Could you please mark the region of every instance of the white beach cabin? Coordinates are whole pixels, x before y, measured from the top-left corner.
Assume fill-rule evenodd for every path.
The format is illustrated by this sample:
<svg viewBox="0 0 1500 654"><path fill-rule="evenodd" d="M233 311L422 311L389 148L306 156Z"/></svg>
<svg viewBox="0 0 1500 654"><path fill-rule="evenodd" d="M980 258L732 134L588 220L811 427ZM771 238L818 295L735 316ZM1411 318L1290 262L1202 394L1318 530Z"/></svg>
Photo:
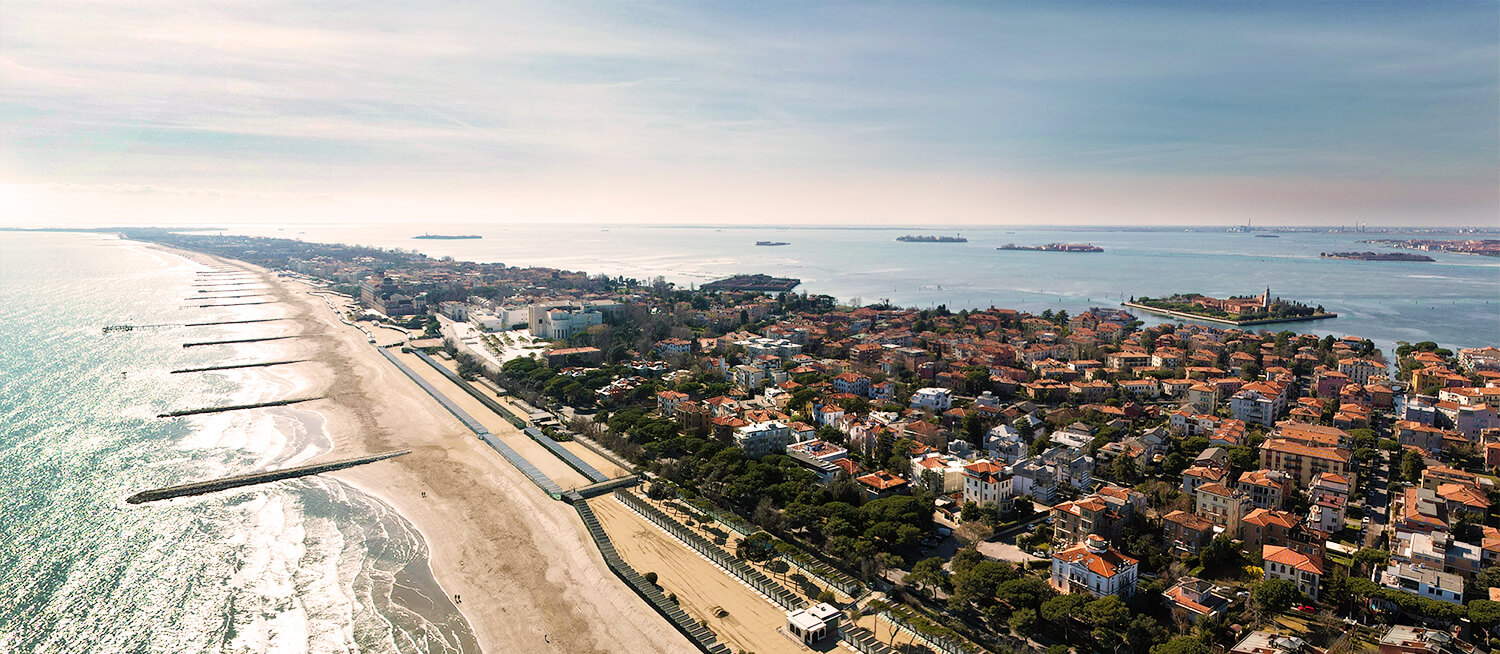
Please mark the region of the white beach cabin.
<svg viewBox="0 0 1500 654"><path fill-rule="evenodd" d="M787 629L793 635L801 639L804 644L814 644L831 635L836 634L838 609L826 603L820 603L806 609L801 609L787 613Z"/></svg>

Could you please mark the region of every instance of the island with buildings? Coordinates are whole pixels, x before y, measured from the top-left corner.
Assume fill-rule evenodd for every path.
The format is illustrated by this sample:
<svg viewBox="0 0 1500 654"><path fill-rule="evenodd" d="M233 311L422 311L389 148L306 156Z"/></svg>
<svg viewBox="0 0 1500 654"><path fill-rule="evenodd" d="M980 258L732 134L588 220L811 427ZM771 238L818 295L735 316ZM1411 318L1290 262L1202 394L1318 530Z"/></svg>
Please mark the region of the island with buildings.
<svg viewBox="0 0 1500 654"><path fill-rule="evenodd" d="M952 236L938 235L905 235L897 237L896 241L905 242L934 243L967 243L968 239L959 235Z"/></svg>
<svg viewBox="0 0 1500 654"><path fill-rule="evenodd" d="M1370 261L1431 262L1435 260L1430 256L1406 253L1379 253L1367 251L1362 252L1326 252L1320 253L1321 258L1334 259Z"/></svg>
<svg viewBox="0 0 1500 654"><path fill-rule="evenodd" d="M832 651L835 639L863 652L888 652L876 634L903 634L911 652L1036 652L1035 641L1078 652L1289 654L1348 651L1412 654L1486 651L1500 634L1500 500L1494 476L1500 463L1500 343L1450 349L1422 341L1382 352L1371 340L1193 322L1146 326L1122 308L1094 307L1077 312L841 305L829 296L705 286L698 289L574 271L441 260L415 253L265 239L134 230L135 238L242 259L359 298L358 322L411 328L427 335L382 350L429 373L428 392L483 399L528 431L511 442L537 447L494 459L546 457L562 448L593 461L593 467L549 461L549 475L573 480L565 493L621 580L709 652L715 637L753 651ZM1195 294L1133 299L1134 308L1180 312L1195 320L1278 315L1299 307L1267 292L1258 297L1217 299ZM623 475L600 483L582 474L608 462ZM770 286L748 275L741 287Z"/></svg>
<svg viewBox="0 0 1500 654"><path fill-rule="evenodd" d="M791 244L787 242L773 241L758 241L754 244L758 246L766 247L783 246Z"/></svg>
<svg viewBox="0 0 1500 654"><path fill-rule="evenodd" d="M1298 302L1271 297L1269 286L1262 295L1256 296L1237 296L1221 299L1194 293L1177 294L1162 298L1136 297L1122 305L1131 308L1161 315L1190 320L1198 320L1242 326L1334 318L1338 315L1325 311L1322 306L1309 306Z"/></svg>
<svg viewBox="0 0 1500 654"><path fill-rule="evenodd" d="M781 292L789 292L801 283L800 279L774 277L762 274L742 274L704 284L700 288L711 291L715 290L734 291Z"/></svg>
<svg viewBox="0 0 1500 654"><path fill-rule="evenodd" d="M1483 256L1500 257L1500 239L1373 239L1362 242L1376 244L1401 249L1405 249L1479 255Z"/></svg>
<svg viewBox="0 0 1500 654"><path fill-rule="evenodd" d="M1059 243L1053 243L1037 246L1023 246L1010 243L995 248L999 250L1016 251L1035 251L1058 252L1089 253L1104 252L1102 248L1089 244Z"/></svg>
<svg viewBox="0 0 1500 654"><path fill-rule="evenodd" d="M424 234L412 237L413 239L438 240L466 240L479 239L484 238L480 235L450 235Z"/></svg>

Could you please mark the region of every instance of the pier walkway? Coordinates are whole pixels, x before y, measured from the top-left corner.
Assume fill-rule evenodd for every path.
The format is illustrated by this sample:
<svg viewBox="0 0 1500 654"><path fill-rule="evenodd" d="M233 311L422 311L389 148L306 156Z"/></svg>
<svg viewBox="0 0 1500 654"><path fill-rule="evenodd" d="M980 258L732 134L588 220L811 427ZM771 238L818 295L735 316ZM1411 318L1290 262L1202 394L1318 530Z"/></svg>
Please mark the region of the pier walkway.
<svg viewBox="0 0 1500 654"><path fill-rule="evenodd" d="M182 410L163 413L156 416L160 418L180 417L237 410L283 406L316 400L325 398L323 396L314 397L287 399L247 404Z"/></svg>
<svg viewBox="0 0 1500 654"><path fill-rule="evenodd" d="M240 487L312 475L339 470L408 454L411 450L398 450L378 454L298 467L226 477L214 480L195 482L145 491L132 495L126 499L127 503L134 504L197 495Z"/></svg>
<svg viewBox="0 0 1500 654"><path fill-rule="evenodd" d="M214 345L235 344L259 342L279 340L294 338L302 336L311 336L314 334L295 334L270 337L263 337L243 339L237 339L213 341L191 342L182 344L184 348Z"/></svg>
<svg viewBox="0 0 1500 654"><path fill-rule="evenodd" d="M429 365L492 411L520 429L532 440L545 448L569 466L595 483L607 481L610 477L604 474L553 439L547 436L535 427L528 425L526 420L516 415L494 399L482 393L450 369L435 360L424 352L418 350L413 353L421 360Z"/></svg>
<svg viewBox="0 0 1500 654"><path fill-rule="evenodd" d="M399 359L386 348L376 348L382 355L457 418L483 441L518 469L529 479L554 499L560 499L564 493L561 487L513 449L499 440L495 435Z"/></svg>
<svg viewBox="0 0 1500 654"><path fill-rule="evenodd" d="M172 374L192 373L225 370L266 367L305 362L310 359L299 359L297 360L288 360L264 362L235 364L180 369L169 371Z"/></svg>

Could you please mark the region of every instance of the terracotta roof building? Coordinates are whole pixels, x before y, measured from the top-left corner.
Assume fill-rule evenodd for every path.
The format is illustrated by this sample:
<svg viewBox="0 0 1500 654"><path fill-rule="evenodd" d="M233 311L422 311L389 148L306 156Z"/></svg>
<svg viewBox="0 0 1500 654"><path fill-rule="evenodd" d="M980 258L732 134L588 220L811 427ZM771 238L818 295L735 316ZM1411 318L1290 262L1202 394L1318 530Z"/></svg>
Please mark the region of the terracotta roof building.
<svg viewBox="0 0 1500 654"><path fill-rule="evenodd" d="M1134 594L1138 573L1138 560L1120 553L1109 546L1103 538L1096 535L1087 538L1084 543L1053 553L1051 583L1060 593L1085 593L1099 597L1114 595L1126 600Z"/></svg>

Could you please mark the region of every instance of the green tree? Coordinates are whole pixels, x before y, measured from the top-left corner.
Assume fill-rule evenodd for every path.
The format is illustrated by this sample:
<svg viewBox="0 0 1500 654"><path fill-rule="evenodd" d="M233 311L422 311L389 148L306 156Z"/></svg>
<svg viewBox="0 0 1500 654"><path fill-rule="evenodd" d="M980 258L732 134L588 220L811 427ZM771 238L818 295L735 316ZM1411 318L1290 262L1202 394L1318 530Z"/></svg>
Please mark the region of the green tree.
<svg viewBox="0 0 1500 654"><path fill-rule="evenodd" d="M1352 558L1356 573L1360 576L1368 576L1375 568L1384 566L1389 562L1390 554L1387 550L1371 548L1364 548L1357 551Z"/></svg>
<svg viewBox="0 0 1500 654"><path fill-rule="evenodd" d="M1131 619L1131 611L1117 596L1112 595L1089 601L1082 612L1091 629L1090 635L1096 643L1106 649L1113 649L1124 639L1126 629Z"/></svg>
<svg viewBox="0 0 1500 654"><path fill-rule="evenodd" d="M1476 626L1489 631L1500 624L1500 603L1488 600L1474 600L1467 605L1467 616Z"/></svg>
<svg viewBox="0 0 1500 654"><path fill-rule="evenodd" d="M1204 547L1200 553L1200 562L1208 571L1218 571L1219 568L1233 560L1237 552L1232 540L1228 536L1221 534L1216 536L1208 543Z"/></svg>
<svg viewBox="0 0 1500 654"><path fill-rule="evenodd" d="M954 574L960 574L965 572L974 565L985 560L985 556L972 547L967 547L956 552L951 561L950 568Z"/></svg>
<svg viewBox="0 0 1500 654"><path fill-rule="evenodd" d="M992 599L999 585L1016 574L1013 568L1006 564L986 560L975 564L962 573L956 573L952 578L954 590L949 600L950 607L960 611Z"/></svg>
<svg viewBox="0 0 1500 654"><path fill-rule="evenodd" d="M1052 625L1061 626L1066 634L1071 635L1075 624L1074 620L1075 616L1082 616L1084 607L1090 599L1085 595L1076 593L1056 596L1044 602L1039 609L1038 613L1044 621Z"/></svg>
<svg viewBox="0 0 1500 654"><path fill-rule="evenodd" d="M1006 581L1000 584L995 593L996 598L1012 607L1038 609L1046 601L1057 595L1047 582L1038 577L1029 575Z"/></svg>
<svg viewBox="0 0 1500 654"><path fill-rule="evenodd" d="M1018 635L1024 637L1028 637L1035 634L1040 622L1040 617L1035 609L1027 608L1022 608L1017 610L1013 613L1008 621L1008 625L1013 632Z"/></svg>
<svg viewBox="0 0 1500 654"><path fill-rule="evenodd" d="M944 561L941 557L931 557L919 561L913 565L911 572L905 578L906 583L916 585L919 589L926 590L930 588L944 587L948 581L948 573L943 569Z"/></svg>
<svg viewBox="0 0 1500 654"><path fill-rule="evenodd" d="M1157 623L1155 619L1145 614L1138 614L1132 618L1125 632L1125 640L1133 652L1147 652L1154 645L1166 639L1167 633L1165 629Z"/></svg>
<svg viewBox="0 0 1500 654"><path fill-rule="evenodd" d="M1270 616L1284 612L1290 608L1292 604L1300 598L1301 594L1293 582L1281 579L1270 579L1257 584L1250 595L1264 615Z"/></svg>
<svg viewBox="0 0 1500 654"><path fill-rule="evenodd" d="M736 554L739 558L753 562L764 562L776 557L775 540L768 532L758 531L740 540L736 548Z"/></svg>
<svg viewBox="0 0 1500 654"><path fill-rule="evenodd" d="M1180 636L1171 639L1165 643L1151 647L1150 654L1210 654L1210 648L1196 637L1186 636Z"/></svg>
<svg viewBox="0 0 1500 654"><path fill-rule="evenodd" d="M1422 473L1426 466L1423 457L1415 451L1408 451L1404 454L1401 466L1401 470L1402 478L1409 483L1414 484L1420 483Z"/></svg>
<svg viewBox="0 0 1500 654"><path fill-rule="evenodd" d="M1500 587L1500 566L1490 566L1477 574L1474 579L1474 583L1475 587L1481 590L1496 587Z"/></svg>

